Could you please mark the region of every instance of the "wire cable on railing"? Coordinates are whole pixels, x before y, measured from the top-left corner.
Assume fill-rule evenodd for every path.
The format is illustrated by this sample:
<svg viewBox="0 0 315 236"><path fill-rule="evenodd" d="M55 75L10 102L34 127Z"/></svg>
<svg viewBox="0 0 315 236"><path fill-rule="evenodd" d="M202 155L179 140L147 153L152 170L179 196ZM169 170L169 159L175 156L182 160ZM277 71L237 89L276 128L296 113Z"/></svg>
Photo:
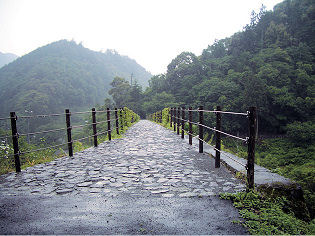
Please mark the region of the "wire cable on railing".
<svg viewBox="0 0 315 236"><path fill-rule="evenodd" d="M113 121L120 120L118 118L116 119L107 120L96 122L96 124L98 124L105 123L109 121Z"/></svg>
<svg viewBox="0 0 315 236"><path fill-rule="evenodd" d="M0 137L0 139L12 138L12 135L8 136L4 136Z"/></svg>
<svg viewBox="0 0 315 236"><path fill-rule="evenodd" d="M92 111L84 111L82 112L70 112L71 115L76 114L81 114L92 113Z"/></svg>
<svg viewBox="0 0 315 236"><path fill-rule="evenodd" d="M94 111L97 113L106 113L107 111L107 110L102 110L98 111ZM108 111L112 112L116 111L116 110L109 110ZM118 109L117 108L117 112L120 110Z"/></svg>
<svg viewBox="0 0 315 236"><path fill-rule="evenodd" d="M89 123L82 125L73 126L70 128L82 128L83 127L92 125L94 123Z"/></svg>
<svg viewBox="0 0 315 236"><path fill-rule="evenodd" d="M224 111L210 110L199 110L197 111L202 111L208 113L218 113L229 114L238 115L242 115L246 116L249 114L247 113L242 113L236 112Z"/></svg>
<svg viewBox="0 0 315 236"><path fill-rule="evenodd" d="M47 114L41 115L25 116L18 116L18 115L15 117L20 118L45 118L49 117L58 116L64 115L67 113L57 113L55 114Z"/></svg>
<svg viewBox="0 0 315 236"><path fill-rule="evenodd" d="M194 138L196 138L201 141L207 144L213 148L214 150L218 151L222 154L226 156L230 159L239 164L245 167L246 169L246 165L245 165L242 163L236 160L235 159L224 152L211 145L202 139L201 140L198 136L197 138L198 135L194 136ZM193 136L194 135L186 131L187 133Z"/></svg>
<svg viewBox="0 0 315 236"><path fill-rule="evenodd" d="M0 120L7 120L12 118L10 117L3 117L5 118L0 118Z"/></svg>
<svg viewBox="0 0 315 236"><path fill-rule="evenodd" d="M108 122L108 120L106 120L102 121L96 122L96 124L100 124Z"/></svg>
<svg viewBox="0 0 315 236"><path fill-rule="evenodd" d="M192 122L187 121L190 123L194 124L198 126L200 125L201 126L209 129L213 131L218 132L227 136L232 137L236 139L237 139L241 140L245 142L247 141L247 137L246 139L232 135L216 129L214 128L209 127L195 122L190 121Z"/></svg>
<svg viewBox="0 0 315 236"><path fill-rule="evenodd" d="M68 143L64 143L62 144L61 144L50 146L43 148L36 149L28 151L20 152L19 154L21 155L30 153L39 151L51 148L53 148L65 145Z"/></svg>
<svg viewBox="0 0 315 236"><path fill-rule="evenodd" d="M65 130L68 128L61 128L52 130L41 131L35 132L23 134L19 134L17 135L18 137L21 136L33 135L38 134L44 133L55 132L63 130Z"/></svg>
<svg viewBox="0 0 315 236"><path fill-rule="evenodd" d="M185 109L185 111L200 112L200 111L208 113L220 113L225 114L240 115L246 116L248 115L248 111L247 113L235 112L225 111L209 110L193 110Z"/></svg>

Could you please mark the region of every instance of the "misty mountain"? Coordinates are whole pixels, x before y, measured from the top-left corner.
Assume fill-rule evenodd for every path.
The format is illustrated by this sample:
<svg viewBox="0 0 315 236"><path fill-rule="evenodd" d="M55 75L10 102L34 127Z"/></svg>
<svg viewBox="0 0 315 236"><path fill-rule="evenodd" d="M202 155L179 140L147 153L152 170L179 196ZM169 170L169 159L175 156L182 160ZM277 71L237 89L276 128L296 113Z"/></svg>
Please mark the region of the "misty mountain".
<svg viewBox="0 0 315 236"><path fill-rule="evenodd" d="M122 56L112 50L107 50L106 53L92 51L72 41L61 40L39 48L7 65L0 69L0 116L7 116L10 111L17 111L32 110L35 114L41 113L62 112L66 108L90 107L104 102L104 98L108 96L108 91L110 88L110 83L116 75L128 79L133 75L133 81L137 81L141 85L146 86L151 76L151 74L133 60L126 56Z"/></svg>
<svg viewBox="0 0 315 236"><path fill-rule="evenodd" d="M7 64L8 64L13 61L17 58L18 58L18 56L14 54L10 53L1 53L0 51L0 68Z"/></svg>

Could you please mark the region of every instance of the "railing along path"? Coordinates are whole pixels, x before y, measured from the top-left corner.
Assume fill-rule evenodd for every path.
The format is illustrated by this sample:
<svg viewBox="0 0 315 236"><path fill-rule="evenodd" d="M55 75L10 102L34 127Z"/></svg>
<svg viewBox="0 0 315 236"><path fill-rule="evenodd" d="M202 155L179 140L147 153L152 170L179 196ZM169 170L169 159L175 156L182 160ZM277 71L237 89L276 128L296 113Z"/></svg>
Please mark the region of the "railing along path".
<svg viewBox="0 0 315 236"><path fill-rule="evenodd" d="M204 110L203 106L199 106L198 110L191 107L187 110L184 107L175 107L169 108L169 112L166 117L168 122L170 122L170 127L174 127L174 131L179 135L181 130L181 138L185 139L184 138L185 131L188 135L189 139L189 144L192 145L192 140L193 136L192 125L195 125L199 127L199 134L195 136L199 141L199 152L203 154L203 143L207 143L204 139L204 128L209 130L215 132L215 136L216 142L215 146L212 146L216 152L215 157L215 168L220 168L221 154L232 160L242 166L247 170L247 184L250 189L254 188L254 170L255 148L255 144L257 128L257 120L256 107L250 107L246 113L227 111L222 111L220 106L217 106L216 110ZM221 129L222 114L242 116L248 117L249 136L244 138L233 135L223 131ZM241 141L248 145L248 153L247 164L245 165L229 155L225 152L221 152L221 134ZM209 127L204 124L204 113L214 113L216 116L216 127ZM163 113L161 110L150 115L150 119L156 121L154 122L162 123L163 117ZM193 122L193 112L197 112L199 115L199 122ZM187 122L189 126L188 131L184 129ZM188 113L188 121L185 116L186 110Z"/></svg>
<svg viewBox="0 0 315 236"><path fill-rule="evenodd" d="M70 157L74 156L73 155L73 143L77 141L81 141L86 139L93 138L94 146L97 147L98 145L98 141L97 137L104 134L108 134L108 139L111 140L112 139L111 132L112 132L111 127L112 127L111 122L115 122L116 133L119 135L119 128L122 129L127 125L128 119L133 123L135 119L136 114L132 112L130 116L129 112L127 115L127 108L123 108L111 110L108 108L104 111L101 110L97 111L93 107L91 111L76 112L72 112L68 109L65 110L65 113L53 114L36 115L28 116L17 116L15 112L10 112L10 117L0 118L0 120L11 120L11 126L12 136L1 136L0 140L2 139L12 138L12 142L13 146L14 154L9 154L5 156L0 156L0 158L14 157L15 166L16 172L21 172L21 168L20 157L21 155L48 149L59 147L66 145L68 146L68 152ZM19 137L31 135L51 133L52 132L57 132L59 131L67 131L67 142L61 144L53 145L47 147L35 149L23 152L19 151L19 143L18 141ZM66 128L60 128L48 130L19 134L17 128L17 122L18 118L22 119L43 118L54 117L58 116L65 116L66 124ZM78 114L88 114L91 113L92 119L92 123L87 123L87 124L71 126L71 116ZM72 137L72 129L88 127L88 126L92 126L93 134L85 137L73 140ZM103 132L97 132L97 124L107 123L107 130ZM96 113L106 113L106 120L97 122L96 117ZM111 119L111 113L114 113L114 117L115 118Z"/></svg>

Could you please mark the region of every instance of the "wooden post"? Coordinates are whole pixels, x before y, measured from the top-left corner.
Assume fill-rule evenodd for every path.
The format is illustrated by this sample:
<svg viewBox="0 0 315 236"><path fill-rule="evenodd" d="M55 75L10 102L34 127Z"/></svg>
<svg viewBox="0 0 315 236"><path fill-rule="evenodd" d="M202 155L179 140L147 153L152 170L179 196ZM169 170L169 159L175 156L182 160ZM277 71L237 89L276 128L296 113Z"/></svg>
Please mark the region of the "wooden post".
<svg viewBox="0 0 315 236"><path fill-rule="evenodd" d="M188 110L189 116L189 144L192 145L192 122L191 124L192 120L192 107L189 107L189 112Z"/></svg>
<svg viewBox="0 0 315 236"><path fill-rule="evenodd" d="M118 110L119 109L115 108L115 112L116 126L116 132L119 136L119 125L118 114Z"/></svg>
<svg viewBox="0 0 315 236"><path fill-rule="evenodd" d="M249 130L248 149L248 153L247 172L247 179L248 189L254 189L254 170L255 152L255 148L256 130L257 116L256 111L256 107L250 107L249 110Z"/></svg>
<svg viewBox="0 0 315 236"><path fill-rule="evenodd" d="M127 110L124 108L123 107L124 113L125 126L128 127L127 114Z"/></svg>
<svg viewBox="0 0 315 236"><path fill-rule="evenodd" d="M124 109L120 108L120 123L122 131L123 131L123 126L124 128L123 121L123 110Z"/></svg>
<svg viewBox="0 0 315 236"><path fill-rule="evenodd" d="M178 107L177 110L177 135L179 135L180 127L180 122L181 124L180 119L180 107Z"/></svg>
<svg viewBox="0 0 315 236"><path fill-rule="evenodd" d="M170 110L170 127L172 127L172 126L173 116L172 118L173 114L173 111L171 107Z"/></svg>
<svg viewBox="0 0 315 236"><path fill-rule="evenodd" d="M111 141L111 130L110 115L110 110L111 109L107 108L107 119L108 129L107 129L109 141Z"/></svg>
<svg viewBox="0 0 315 236"><path fill-rule="evenodd" d="M176 131L177 119L177 115L176 106L175 108L174 106L173 111L174 119L173 117L174 125L173 123L174 129L174 133Z"/></svg>
<svg viewBox="0 0 315 236"><path fill-rule="evenodd" d="M199 106L199 111L200 109L199 114L199 153L203 153L203 128L202 124L203 126L203 106Z"/></svg>
<svg viewBox="0 0 315 236"><path fill-rule="evenodd" d="M92 123L93 133L94 137L93 135L94 141L94 147L97 147L98 146L97 135L96 120L96 115L95 108L92 108Z"/></svg>
<svg viewBox="0 0 315 236"><path fill-rule="evenodd" d="M216 149L215 164L215 168L219 168L220 166L220 159L221 141L221 133L216 131L215 136L216 134ZM216 115L216 130L221 131L221 113L217 112ZM221 107L219 106L218 105L216 111L221 111Z"/></svg>
<svg viewBox="0 0 315 236"><path fill-rule="evenodd" d="M11 124L12 136L12 140L13 144L14 154L15 168L17 173L20 172L21 172L21 168L19 154L18 137L17 127L16 122L17 118L15 112L10 112Z"/></svg>
<svg viewBox="0 0 315 236"><path fill-rule="evenodd" d="M185 116L185 107L182 107L182 122L181 123L182 127L181 138L184 139L184 132L185 120L184 122Z"/></svg>
<svg viewBox="0 0 315 236"><path fill-rule="evenodd" d="M69 110L70 109L65 109L66 119L67 132L68 148L69 156L72 157L73 155L73 149L72 142L71 131L72 129L70 119L71 114Z"/></svg>

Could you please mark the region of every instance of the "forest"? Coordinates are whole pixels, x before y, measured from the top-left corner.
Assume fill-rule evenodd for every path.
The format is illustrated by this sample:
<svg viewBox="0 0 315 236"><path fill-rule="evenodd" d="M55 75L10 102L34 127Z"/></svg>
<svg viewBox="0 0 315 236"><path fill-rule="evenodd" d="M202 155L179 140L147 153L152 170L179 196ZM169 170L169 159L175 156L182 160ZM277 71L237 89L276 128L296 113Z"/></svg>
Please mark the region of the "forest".
<svg viewBox="0 0 315 236"><path fill-rule="evenodd" d="M287 0L275 6L273 11L266 11L263 6L259 13L252 12L251 21L242 31L236 33L230 37L216 41L203 50L201 55L197 56L190 52L183 52L169 63L166 74L154 75L149 82L149 87L143 91L138 83L130 84L125 78L117 77L110 83L112 87L109 91L113 101L106 99L107 106L128 106L143 117L166 107L196 107L203 105L205 109L214 110L219 104L225 111L246 112L250 106L256 106L258 110L258 120L259 140L256 154L257 158L256 162L280 174L297 181L303 186L309 208L314 217L315 191L315 88L315 7L312 0ZM223 123L223 129L232 133L240 132L246 135L247 127L241 120L227 118ZM239 155L247 151L231 141L225 140L225 146ZM204 123L214 125L215 119L209 115Z"/></svg>
<svg viewBox="0 0 315 236"><path fill-rule="evenodd" d="M39 48L7 65L0 69L0 117L8 116L10 111L14 111L21 115L25 114L25 110L34 112L32 114L42 114L63 112L65 108L69 108L80 110L103 103L109 88L109 82L116 76L130 77L132 74L142 86L147 86L149 80L152 75L148 72L135 61L126 56L122 56L113 50L108 50L104 53L90 50L73 41L61 40ZM39 124L31 124L31 128L36 128Z"/></svg>
<svg viewBox="0 0 315 236"><path fill-rule="evenodd" d="M112 97L117 106L127 105L143 116L164 108L174 106L191 106L195 107L202 105L211 109L220 104L225 110L246 111L249 106L256 106L259 110L260 131L264 133L281 134L298 127L309 127L314 116L315 106L314 99L315 91L314 60L315 46L314 37L315 15L314 4L310 0L286 1L275 6L274 11L267 11L262 7L259 13L252 12L251 22L245 26L243 31L239 32L228 38L218 40L203 51L201 55L197 56L190 52L183 52L170 62L167 68L167 73L158 75L152 77L146 90L142 91L138 84L128 85L126 81L121 78L115 78L112 84Z"/></svg>
<svg viewBox="0 0 315 236"><path fill-rule="evenodd" d="M258 135L256 155L256 163L294 180L302 186L311 218L315 215L315 75L315 6L313 0L286 0L274 7L273 11L268 11L263 7L257 12L252 13L250 22L242 30L229 37L218 40L204 49L200 56L189 52L182 52L169 63L166 74L151 75L133 61L122 57L114 51L104 53L91 51L76 43L63 40L40 48L0 69L0 116L8 116L9 109L22 112L32 110L35 114L61 112L68 107L75 111L96 105L97 110L103 110L108 107L127 107L144 118L148 115L168 107L191 107L196 108L201 105L206 109L212 110L219 106L225 111L246 112L250 106L256 106L258 111ZM237 118L224 118L222 129L233 134L239 133L244 136L248 132L243 120ZM64 120L44 124L39 120L29 124L25 122L20 124L26 133L27 129L34 131L40 127L48 129L64 127ZM246 151L246 147L227 139L223 139L224 148L242 157ZM33 141L40 145L60 142L60 136L45 136L44 142L40 137ZM214 116L205 116L205 124L214 126ZM84 130L73 135L78 138L92 130ZM73 121L75 124L90 119L83 116ZM0 129L0 135L9 135L6 131ZM132 83L129 79L132 72L135 78ZM214 134L208 133L209 141ZM145 87L149 77L149 86ZM8 150L0 149L4 154ZM8 144L1 147L8 148ZM27 142L22 140L26 147Z"/></svg>

